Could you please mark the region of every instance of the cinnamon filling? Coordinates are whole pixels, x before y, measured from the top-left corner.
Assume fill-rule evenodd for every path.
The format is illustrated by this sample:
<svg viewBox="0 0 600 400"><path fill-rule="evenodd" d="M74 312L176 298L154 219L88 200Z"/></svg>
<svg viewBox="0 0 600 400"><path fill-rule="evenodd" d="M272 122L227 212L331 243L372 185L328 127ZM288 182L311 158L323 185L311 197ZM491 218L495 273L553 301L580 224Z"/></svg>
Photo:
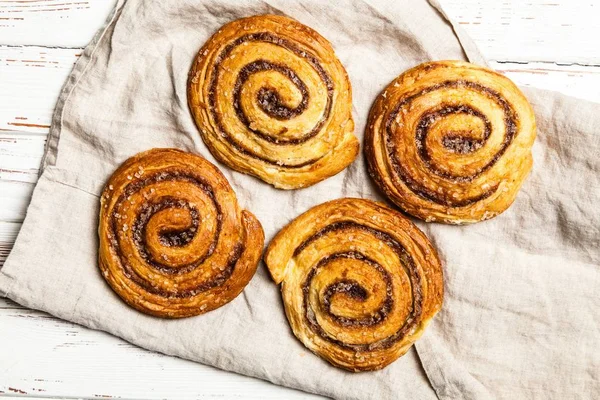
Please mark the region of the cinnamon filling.
<svg viewBox="0 0 600 400"><path fill-rule="evenodd" d="M190 272L199 267L213 254L221 233L222 223L222 212L211 187L200 177L190 175L185 172L173 170L161 172L145 179L138 180L127 185L117 200L110 216L110 227L111 247L120 260L119 264L123 271L124 275L146 291L163 297L182 298L191 297L224 284L232 274L236 264L244 250L244 244L240 242L236 243L233 250L223 266L219 267L219 272L206 281L200 283L192 288L175 291L165 291L154 285L135 271L129 263L125 254L121 252L117 233L121 227L118 212L123 202L127 201L128 197L146 187L162 181L176 181L190 183L202 190L211 200L217 213L217 224L215 233L207 252L191 264L175 268L167 264L162 260L154 260L148 252L145 236L146 225L153 215L160 211L167 209L184 209L189 211L191 219L191 224L189 228L179 231L168 231L160 232L159 242L166 247L184 247L190 243L197 233L200 222L200 216L198 210L186 201L167 196L143 204L131 229L131 234L135 245L145 263L161 273L172 275L180 275Z"/></svg>
<svg viewBox="0 0 600 400"><path fill-rule="evenodd" d="M375 261L361 253L354 251L332 254L321 259L309 273L302 287L305 319L310 329L325 340L345 349L356 351L370 351L388 348L405 337L416 325L422 313L423 303L423 296L420 276L413 259L402 245L387 233L352 221L340 221L332 224L324 228L300 244L293 254L298 256L308 245L329 232L340 231L346 229L359 229L367 232L391 247L398 256L409 277L412 289L412 302L408 317L402 326L394 334L370 344L349 344L332 337L319 325L309 301L309 293L312 280L321 268L333 260L341 258L351 258L360 260L378 271L386 285L386 296L380 308L367 317L356 319L342 317L332 314L330 299L336 293L344 293L358 300L366 300L368 292L356 282L346 279L341 279L329 285L326 289L322 301L322 312L326 313L330 318L343 327L360 326L371 327L385 322L394 305L392 279L391 274Z"/></svg>
<svg viewBox="0 0 600 400"><path fill-rule="evenodd" d="M336 259L345 258L357 259L377 270L386 285L386 297L381 307L369 316L364 318L356 319L337 316L331 312L331 299L334 294L343 293L357 300L365 301L368 296L367 291L358 282L345 279L337 281L326 288L322 301L323 310L326 313L341 326L373 326L383 322L391 310L393 305L392 291L393 293L392 279L389 273L375 261L357 252L345 252L331 255L322 259L310 273L303 287L303 290L306 296L312 280L319 269Z"/></svg>
<svg viewBox="0 0 600 400"><path fill-rule="evenodd" d="M439 108L422 115L417 125L415 141L419 156L432 173L452 182L469 183L494 166L512 142L517 132L518 122L517 115L508 102L496 91L474 82L462 80L446 81L426 88L419 92L402 99L390 114L385 125L385 142L391 165L394 171L402 182L413 192L423 198L438 204L450 207L461 207L473 204L491 196L497 189L497 184L481 194L464 199L456 199L429 189L414 180L397 155L396 146L391 139L393 133L392 126L402 107L409 106L412 101L418 97L434 91L446 88L468 88L482 93L500 106L504 113L505 136L499 150L488 163L469 176L456 176L439 169L431 161L431 157L425 143L430 127L438 120L448 115L455 114L468 114L481 119L484 125L484 135L483 139L464 138L455 134L443 138L443 145L451 151L463 154L474 152L483 146L490 136L492 128L489 119L480 111L467 105L443 105Z"/></svg>
<svg viewBox="0 0 600 400"><path fill-rule="evenodd" d="M286 163L281 160L268 159L259 155L234 139L229 135L217 110L217 99L219 72L219 67L221 63L232 51L236 47L247 42L264 42L274 44L282 47L305 59L316 71L327 89L327 103L323 115L311 130L299 138L289 139L276 138L266 133L250 127L250 122L240 106L241 86L252 74L262 71L272 70L281 73L291 81L302 94L302 99L299 105L293 109L282 104L280 97L272 88L263 88L259 91L257 101L260 107L267 115L280 120L288 120L301 114L307 107L310 100L308 89L304 83L293 70L288 67L263 60L257 60L243 67L238 76L233 92L234 107L237 115L241 122L252 132L268 142L281 145L299 144L305 142L318 134L331 114L333 103L334 85L331 79L316 57L299 48L291 42L267 32L261 32L242 36L226 46L222 52L217 56L212 70L209 94L209 108L221 136L232 146L241 153L269 164L290 168L300 168L315 163L319 158L295 164Z"/></svg>

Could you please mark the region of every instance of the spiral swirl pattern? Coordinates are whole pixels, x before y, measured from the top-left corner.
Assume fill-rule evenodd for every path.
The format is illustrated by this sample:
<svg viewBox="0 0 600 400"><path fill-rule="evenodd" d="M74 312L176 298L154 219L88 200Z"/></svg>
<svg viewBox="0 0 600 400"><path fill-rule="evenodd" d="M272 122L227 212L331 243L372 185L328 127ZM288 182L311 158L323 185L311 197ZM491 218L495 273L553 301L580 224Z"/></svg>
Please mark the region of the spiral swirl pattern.
<svg viewBox="0 0 600 400"><path fill-rule="evenodd" d="M145 313L166 318L179 318L201 314L219 307L235 298L251 279L257 267L264 242L262 227L252 214L239 208L235 194L226 179L215 166L201 157L173 149L153 149L130 158L110 178L102 194L99 228L100 244L99 265L104 277L116 293L131 306Z"/></svg>
<svg viewBox="0 0 600 400"><path fill-rule="evenodd" d="M452 61L423 63L401 75L388 86L376 101L371 111L366 133L365 148L371 176L392 201L405 211L424 220L451 223L469 223L492 218L507 209L514 200L532 165L531 148L535 138L535 120L531 106L518 88L507 78L490 70L464 62Z"/></svg>
<svg viewBox="0 0 600 400"><path fill-rule="evenodd" d="M386 366L405 353L420 336L429 322L441 307L443 295L443 280L441 266L435 250L424 234L413 224L398 212L370 200L346 198L325 203L311 209L294 220L275 236L265 254L265 261L275 282L280 284L287 316L294 333L309 349L336 366L353 371L377 370Z"/></svg>
<svg viewBox="0 0 600 400"><path fill-rule="evenodd" d="M190 72L188 84L188 99L191 110L203 139L215 157L232 168L255 176L279 188L292 189L311 185L339 172L354 160L358 151L358 140L353 136L354 125L351 113L351 88L346 72L334 53L330 44L316 32L292 19L280 16L265 15L240 19L223 26L200 50Z"/></svg>

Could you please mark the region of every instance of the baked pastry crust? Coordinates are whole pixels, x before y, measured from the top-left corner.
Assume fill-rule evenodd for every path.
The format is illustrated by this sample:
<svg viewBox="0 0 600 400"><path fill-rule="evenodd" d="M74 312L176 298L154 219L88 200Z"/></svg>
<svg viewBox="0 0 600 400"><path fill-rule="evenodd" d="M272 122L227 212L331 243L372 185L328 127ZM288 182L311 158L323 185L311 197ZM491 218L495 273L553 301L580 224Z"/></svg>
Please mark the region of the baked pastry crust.
<svg viewBox="0 0 600 400"><path fill-rule="evenodd" d="M435 249L424 234L411 222L397 211L390 209L379 203L363 199L345 198L318 205L298 217L280 231L268 246L264 258L274 281L280 285L287 317L294 333L305 346L334 365L355 372L381 369L403 355L421 335L430 321L443 305L443 276L440 262Z"/></svg>
<svg viewBox="0 0 600 400"><path fill-rule="evenodd" d="M536 135L536 125L532 107L517 86L506 77L491 70L465 62L455 61L437 61L422 64L402 74L389 85L376 100L371 110L365 135L365 152L371 176L389 199L406 212L424 220L458 224L471 223L491 218L505 211L512 203L532 167L531 149Z"/></svg>
<svg viewBox="0 0 600 400"><path fill-rule="evenodd" d="M353 133L351 86L346 71L335 55L331 44L315 31L290 18L272 15L260 15L236 20L225 25L200 49L189 74L188 87L188 103L203 140L216 158L231 168L257 177L281 189L295 189L309 186L338 173L349 165L358 154L359 144Z"/></svg>
<svg viewBox="0 0 600 400"><path fill-rule="evenodd" d="M243 290L254 274L261 256L264 243L264 235L260 222L249 212L239 208L235 194L226 179L216 167L202 157L174 149L153 149L131 157L116 170L107 183L101 197L99 225L99 266L104 277L115 292L128 304L141 312L163 318L177 318L193 316L213 310L232 300Z"/></svg>

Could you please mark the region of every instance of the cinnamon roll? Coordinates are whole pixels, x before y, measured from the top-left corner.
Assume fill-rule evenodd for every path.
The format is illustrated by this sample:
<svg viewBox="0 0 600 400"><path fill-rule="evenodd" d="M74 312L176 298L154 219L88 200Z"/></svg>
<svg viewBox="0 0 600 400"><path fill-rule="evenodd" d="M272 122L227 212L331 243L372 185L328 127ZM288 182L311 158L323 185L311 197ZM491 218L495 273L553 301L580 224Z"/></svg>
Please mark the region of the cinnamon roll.
<svg viewBox="0 0 600 400"><path fill-rule="evenodd" d="M358 152L359 144L353 133L354 127L351 111L351 88L346 71L338 60L330 43L315 31L287 17L271 15L244 18L228 23L212 36L200 50L189 73L188 88L188 103L203 140L216 158L231 168L257 177L278 188L293 189L309 186L340 172L354 160Z"/></svg>
<svg viewBox="0 0 600 400"><path fill-rule="evenodd" d="M177 318L198 315L217 308L234 299L246 286L254 274L262 252L264 237L261 225L250 212L240 209L235 194L226 179L216 167L202 157L173 149L154 149L139 154L129 159L111 176L102 194L99 224L99 266L104 277L113 290L129 305L144 313L165 318Z"/></svg>
<svg viewBox="0 0 600 400"><path fill-rule="evenodd" d="M536 134L536 126L532 107L517 86L506 77L488 69L464 62L454 61L441 61L422 64L402 74L389 85L377 99L371 110L366 131L365 150L370 174L381 189L392 201L407 213L425 220L459 224L476 222L494 217L507 209L515 199L522 184L532 168L531 150Z"/></svg>
<svg viewBox="0 0 600 400"><path fill-rule="evenodd" d="M441 265L435 250L425 235L412 223L398 212L370 200L346 198L325 203L311 209L297 218L279 232L269 245L265 254L265 261L276 284L280 284L287 317L294 333L305 346L334 365L352 371L365 371L383 368L405 353L421 335L428 324L441 307L443 298L443 281Z"/></svg>

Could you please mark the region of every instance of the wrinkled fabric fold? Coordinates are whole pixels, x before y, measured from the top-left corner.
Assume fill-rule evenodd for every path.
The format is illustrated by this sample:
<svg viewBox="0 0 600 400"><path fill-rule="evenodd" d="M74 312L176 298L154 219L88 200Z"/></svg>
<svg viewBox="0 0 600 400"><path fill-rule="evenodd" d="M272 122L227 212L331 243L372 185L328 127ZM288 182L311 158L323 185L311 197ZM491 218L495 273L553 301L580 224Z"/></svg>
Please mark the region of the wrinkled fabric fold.
<svg viewBox="0 0 600 400"><path fill-rule="evenodd" d="M363 154L345 171L312 187L295 191L281 191L249 176L237 173L216 162L201 140L186 104L186 77L198 48L223 24L237 18L262 13L286 14L313 28L329 40L349 74L353 89L353 111L357 136L362 140L369 109L376 96L392 79L409 68L427 60L460 59L480 63L486 62L459 26L447 21L437 1L415 0L390 1L178 0L160 2L145 0L120 0L107 22L84 51L62 91L55 111L41 175L13 250L0 272L0 293L21 304L91 328L107 331L139 346L267 380L282 385L341 399L390 399L406 397L425 399L538 398L542 399L593 398L600 394L600 300L600 213L596 210L600 200L600 105L529 87L524 91L534 107L538 128L533 170L512 208L493 220L463 227L418 223L438 248L445 272L445 304L414 349L382 371L354 374L338 370L305 349L294 337L285 318L279 290L271 280L263 264L243 293L230 304L202 316L172 322L143 315L126 306L104 282L97 267L99 191L115 168L133 154L155 147L175 147L202 155L222 169L237 194L241 206L253 212L263 224L267 241L292 219L316 204L346 196L384 200L368 177Z"/></svg>

